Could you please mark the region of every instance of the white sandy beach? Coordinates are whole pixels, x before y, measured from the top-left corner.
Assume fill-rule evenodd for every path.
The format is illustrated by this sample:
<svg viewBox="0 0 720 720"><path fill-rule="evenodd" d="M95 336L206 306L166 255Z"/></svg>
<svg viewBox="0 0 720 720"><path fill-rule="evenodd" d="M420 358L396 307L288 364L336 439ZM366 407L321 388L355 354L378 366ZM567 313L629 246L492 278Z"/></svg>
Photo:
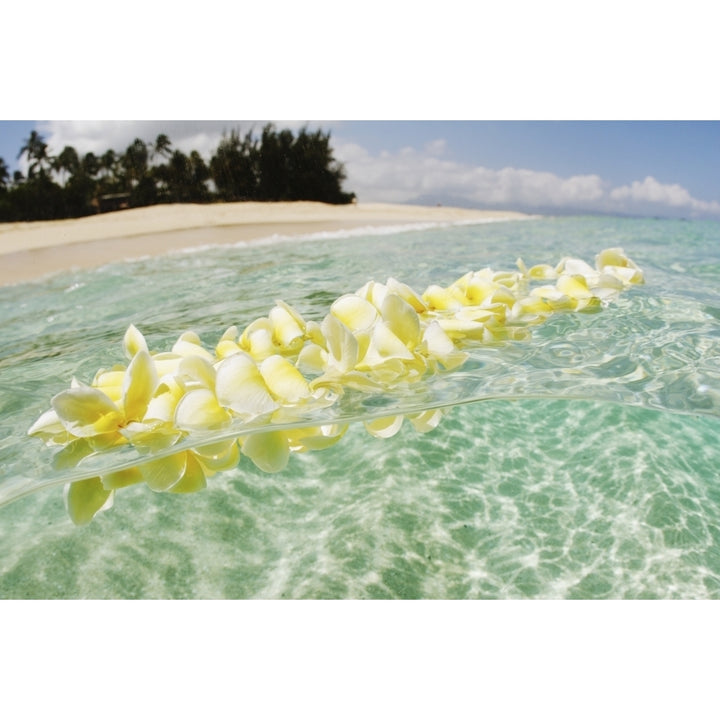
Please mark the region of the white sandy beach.
<svg viewBox="0 0 720 720"><path fill-rule="evenodd" d="M75 219L41 222L0 224L0 286L39 278L58 271L99 266L110 262L166 253L188 247L256 240L276 235L290 236L317 232L410 223L478 222L520 219L528 216L521 213L502 211L483 211L444 207L431 207L373 203L369 204L331 205L314 202L285 202L275 203L242 202L206 205L184 204L165 205L125 210Z"/></svg>

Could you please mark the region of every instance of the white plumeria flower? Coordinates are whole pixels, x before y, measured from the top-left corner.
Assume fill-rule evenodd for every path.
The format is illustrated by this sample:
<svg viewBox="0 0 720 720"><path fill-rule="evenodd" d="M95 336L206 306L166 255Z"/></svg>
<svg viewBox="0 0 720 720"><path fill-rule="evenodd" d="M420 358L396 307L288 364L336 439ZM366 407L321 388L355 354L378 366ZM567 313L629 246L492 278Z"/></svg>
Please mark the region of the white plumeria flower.
<svg viewBox="0 0 720 720"><path fill-rule="evenodd" d="M596 258L596 263L598 270L615 277L622 281L625 285L638 284L644 284L644 274L633 261L629 259L621 248L611 248L602 251Z"/></svg>

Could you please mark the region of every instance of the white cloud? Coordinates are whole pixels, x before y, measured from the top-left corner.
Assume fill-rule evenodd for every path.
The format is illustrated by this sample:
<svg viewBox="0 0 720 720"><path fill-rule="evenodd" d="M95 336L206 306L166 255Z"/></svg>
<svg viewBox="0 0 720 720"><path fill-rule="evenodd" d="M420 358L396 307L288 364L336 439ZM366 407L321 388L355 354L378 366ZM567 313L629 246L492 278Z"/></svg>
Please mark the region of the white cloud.
<svg viewBox="0 0 720 720"><path fill-rule="evenodd" d="M653 202L662 203L678 207L692 204L693 200L687 190L676 184L670 185L662 184L649 175L643 182L635 181L630 186L623 186L613 189L610 194L613 199L621 201L629 200L634 201Z"/></svg>
<svg viewBox="0 0 720 720"><path fill-rule="evenodd" d="M446 140L442 139L437 139L430 142L425 145L425 149L428 154L432 156L438 156L442 155L445 151L447 144Z"/></svg>
<svg viewBox="0 0 720 720"><path fill-rule="evenodd" d="M693 214L706 215L720 215L720 203L701 201L693 198L687 190L678 184L663 184L649 175L642 182L636 181L630 184L613 189L610 194L613 200L623 205L636 205L640 206L655 205L660 207L665 206L689 211Z"/></svg>
<svg viewBox="0 0 720 720"><path fill-rule="evenodd" d="M73 146L81 156L89 151L99 155L110 149L122 153L137 137L146 142L153 142L160 133L168 135L174 147L186 152L193 149L208 157L215 149L223 134L237 128L243 133L252 127L251 123L175 121L118 121L114 122L102 121L52 121L40 124L38 130L45 139L51 153L58 153L67 145Z"/></svg>
<svg viewBox="0 0 720 720"><path fill-rule="evenodd" d="M374 156L357 144L336 140L334 147L336 158L345 164L347 175L346 187L357 194L362 202L411 202L417 198L442 200L448 198L476 205L547 210L697 217L720 217L720 203L696 200L682 185L663 184L651 177L615 188L596 174L561 177L553 173L520 168L507 167L498 170L456 162L445 157L446 142L439 139L425 145L422 150L406 147L394 153L384 151Z"/></svg>
<svg viewBox="0 0 720 720"><path fill-rule="evenodd" d="M459 163L443 158L446 143L442 139L427 144L421 152L412 148L404 148L394 154L386 151L372 157L364 148L352 143L336 145L336 157L345 164L348 175L347 187L355 192L362 201L408 201L418 196L430 194L463 197L473 203L498 204L520 204L534 206L577 206L598 201L604 194L604 183L597 175L575 176L564 179L551 173L511 168L497 170Z"/></svg>

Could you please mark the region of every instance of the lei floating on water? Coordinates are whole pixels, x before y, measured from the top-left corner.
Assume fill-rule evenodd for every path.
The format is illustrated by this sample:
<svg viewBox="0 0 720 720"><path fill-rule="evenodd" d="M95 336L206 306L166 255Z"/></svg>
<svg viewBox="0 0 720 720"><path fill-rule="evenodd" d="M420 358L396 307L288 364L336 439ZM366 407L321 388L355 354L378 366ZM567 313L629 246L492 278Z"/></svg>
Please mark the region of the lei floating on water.
<svg viewBox="0 0 720 720"><path fill-rule="evenodd" d="M341 424L272 429L273 424L288 423L312 410L333 406L346 390L381 392L459 367L469 356L462 348L468 344L527 338L531 326L558 312L598 310L631 285L643 283L643 274L621 249L606 249L597 256L595 268L580 260L566 257L557 266L539 265L529 268L519 259L515 271L495 272L488 268L466 274L446 288L431 284L421 295L392 277L384 284L371 281L354 293L338 297L322 322L308 321L283 301L240 332L234 325L224 332L213 353L206 350L195 333L183 333L169 352L150 352L144 336L131 324L122 342L128 364L99 370L89 386L73 379L71 387L52 398L51 407L27 431L59 449L61 464L73 466L89 456L128 444L151 457L137 466L66 484L65 501L71 520L80 525L90 521L98 511L111 507L117 489L144 481L153 490L187 494L205 488L207 476L236 466L244 454L262 471L278 472L287 465L290 453L328 448L341 438L348 426ZM434 429L442 418L442 408L406 415L365 420L365 427L374 437L387 438L399 431L405 416L420 433ZM219 432L236 423L268 424L268 430L168 453L180 441L206 431Z"/></svg>

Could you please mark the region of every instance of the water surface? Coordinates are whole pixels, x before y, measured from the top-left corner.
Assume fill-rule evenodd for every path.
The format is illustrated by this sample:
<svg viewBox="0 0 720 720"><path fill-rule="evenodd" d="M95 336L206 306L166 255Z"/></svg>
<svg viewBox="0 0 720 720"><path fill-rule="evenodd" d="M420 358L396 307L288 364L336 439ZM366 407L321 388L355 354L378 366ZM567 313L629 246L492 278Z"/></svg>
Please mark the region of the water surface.
<svg viewBox="0 0 720 720"><path fill-rule="evenodd" d="M0 597L190 597L405 598L720 597L720 495L716 436L720 423L720 227L717 223L599 218L548 219L367 234L349 233L247 246L209 248L53 277L0 290L0 498L17 499L0 508ZM153 348L169 348L181 332L192 328L211 349L227 326L265 316L277 297L289 302L308 319L322 319L334 299L372 280L399 279L421 292L430 283L446 285L472 269L512 269L519 255L530 265L571 255L591 261L600 249L620 245L645 271L647 285L627 291L601 313L556 316L533 330L532 340L479 347L459 370L371 404L352 397L336 411L355 418L410 408L447 405L449 412L436 431L419 435L407 424L393 439L373 439L357 421L338 445L321 452L292 456L287 470L268 476L243 457L237 469L211 477L208 489L190 496L155 494L143 485L119 491L114 507L80 529L68 521L62 502L62 474L52 469L52 452L25 431L73 376L89 382L97 369L122 361L121 338L130 322L140 328Z"/></svg>

